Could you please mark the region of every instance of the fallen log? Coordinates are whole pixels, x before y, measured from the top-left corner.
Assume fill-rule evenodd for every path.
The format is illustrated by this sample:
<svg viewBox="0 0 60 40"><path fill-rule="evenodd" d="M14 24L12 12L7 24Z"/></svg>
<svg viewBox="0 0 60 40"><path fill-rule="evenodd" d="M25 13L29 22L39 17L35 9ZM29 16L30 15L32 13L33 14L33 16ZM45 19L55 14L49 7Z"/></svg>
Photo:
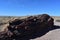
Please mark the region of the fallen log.
<svg viewBox="0 0 60 40"><path fill-rule="evenodd" d="M19 40L25 36L28 36L33 34L37 32L37 31L41 31L47 29L48 27L52 27L54 24L54 19L48 15L46 14L41 14L43 15L34 16L30 16L24 19L16 19L12 21L9 22L9 26L7 26L7 29L9 30L5 31L5 30L2 32L0 32L0 40L11 40L16 39L14 40Z"/></svg>

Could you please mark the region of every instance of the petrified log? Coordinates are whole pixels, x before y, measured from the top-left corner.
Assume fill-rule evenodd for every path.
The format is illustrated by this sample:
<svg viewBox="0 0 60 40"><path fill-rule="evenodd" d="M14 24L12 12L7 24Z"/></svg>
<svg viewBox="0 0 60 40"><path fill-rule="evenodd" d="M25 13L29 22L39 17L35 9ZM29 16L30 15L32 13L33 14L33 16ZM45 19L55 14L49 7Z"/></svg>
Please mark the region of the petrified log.
<svg viewBox="0 0 60 40"><path fill-rule="evenodd" d="M24 19L16 19L10 22L9 21L9 26L6 28L9 30L1 32L0 33L0 39L3 40L11 40L16 39L14 40L19 40L25 36L28 36L33 34L37 32L38 30L41 31L48 28L48 27L52 27L54 24L54 19L48 15L46 14L41 14L43 15L34 16L30 16Z"/></svg>

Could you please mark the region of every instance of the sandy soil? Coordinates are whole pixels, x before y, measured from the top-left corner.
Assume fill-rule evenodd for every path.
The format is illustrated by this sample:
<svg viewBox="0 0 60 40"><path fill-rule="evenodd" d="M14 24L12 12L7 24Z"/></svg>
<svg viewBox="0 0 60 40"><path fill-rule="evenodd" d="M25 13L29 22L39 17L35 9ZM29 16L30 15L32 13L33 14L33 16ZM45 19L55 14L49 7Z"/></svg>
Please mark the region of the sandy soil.
<svg viewBox="0 0 60 40"><path fill-rule="evenodd" d="M33 39L30 40L60 40L60 29L56 29L51 31L50 31L44 35L44 36Z"/></svg>

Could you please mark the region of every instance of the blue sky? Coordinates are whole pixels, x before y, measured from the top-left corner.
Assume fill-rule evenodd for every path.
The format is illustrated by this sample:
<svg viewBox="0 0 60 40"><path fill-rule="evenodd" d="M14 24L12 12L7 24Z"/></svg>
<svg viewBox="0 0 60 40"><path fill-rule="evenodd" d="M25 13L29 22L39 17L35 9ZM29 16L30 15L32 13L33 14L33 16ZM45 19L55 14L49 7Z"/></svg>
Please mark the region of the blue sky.
<svg viewBox="0 0 60 40"><path fill-rule="evenodd" d="M60 16L60 0L0 0L0 16L21 16L32 15L36 15L46 13L52 16Z"/></svg>

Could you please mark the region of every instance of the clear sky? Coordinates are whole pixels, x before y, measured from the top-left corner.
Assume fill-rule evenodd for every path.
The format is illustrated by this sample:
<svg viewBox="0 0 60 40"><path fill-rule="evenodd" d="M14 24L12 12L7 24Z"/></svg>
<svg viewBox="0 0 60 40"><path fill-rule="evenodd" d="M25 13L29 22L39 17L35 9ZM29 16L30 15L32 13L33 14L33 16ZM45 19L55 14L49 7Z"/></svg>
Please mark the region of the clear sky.
<svg viewBox="0 0 60 40"><path fill-rule="evenodd" d="M0 16L20 16L33 15L38 15L39 14L46 13L52 16L60 16L60 0L0 0Z"/></svg>

